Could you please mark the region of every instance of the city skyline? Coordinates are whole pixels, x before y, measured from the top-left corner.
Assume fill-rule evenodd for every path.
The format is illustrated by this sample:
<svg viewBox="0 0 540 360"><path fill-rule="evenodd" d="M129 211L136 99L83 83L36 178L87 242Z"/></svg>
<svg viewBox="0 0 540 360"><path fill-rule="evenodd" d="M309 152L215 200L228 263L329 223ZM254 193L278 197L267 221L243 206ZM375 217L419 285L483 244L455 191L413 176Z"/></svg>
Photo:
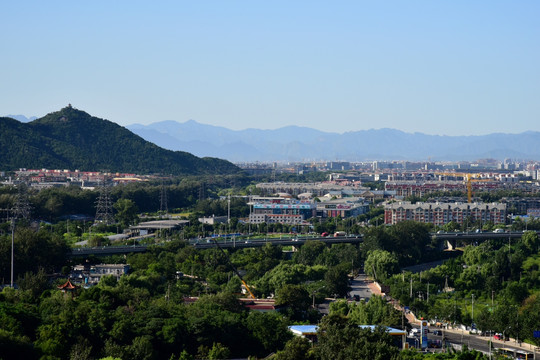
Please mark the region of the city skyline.
<svg viewBox="0 0 540 360"><path fill-rule="evenodd" d="M192 119L198 122L237 130L250 128L273 129L293 125L340 133L370 129L388 128L434 135L481 135L499 132L512 134L540 130L538 96L540 79L538 38L540 27L536 19L540 5L532 1L518 3L484 2L473 4L463 1L445 4L420 1L411 3L389 2L382 4L346 1L331 5L323 2L276 2L265 4L211 2L202 4L165 2L158 6L141 2L129 2L52 5L30 0L31 5L8 2L2 5L3 20L0 26L4 48L0 66L4 69L0 100L1 115L14 114L42 117L71 103L75 107L124 126L137 123L146 124L167 120L185 122Z"/></svg>

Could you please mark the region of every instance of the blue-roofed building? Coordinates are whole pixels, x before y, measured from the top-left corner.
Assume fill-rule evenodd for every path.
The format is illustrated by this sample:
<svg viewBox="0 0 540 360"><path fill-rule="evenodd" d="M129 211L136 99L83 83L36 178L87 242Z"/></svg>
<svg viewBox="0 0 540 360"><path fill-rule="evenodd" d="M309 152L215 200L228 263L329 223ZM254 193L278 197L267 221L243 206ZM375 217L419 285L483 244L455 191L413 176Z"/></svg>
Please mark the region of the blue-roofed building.
<svg viewBox="0 0 540 360"><path fill-rule="evenodd" d="M307 338L308 340L312 342L316 342L317 340L317 334L318 326L316 325L291 325L293 326L289 326L289 330L296 336L299 336Z"/></svg>
<svg viewBox="0 0 540 360"><path fill-rule="evenodd" d="M314 203L304 202L291 202L287 203L257 203L253 204L253 212L250 214L249 221L254 224L263 223L278 223L296 225L301 224L306 220L316 215L316 206Z"/></svg>

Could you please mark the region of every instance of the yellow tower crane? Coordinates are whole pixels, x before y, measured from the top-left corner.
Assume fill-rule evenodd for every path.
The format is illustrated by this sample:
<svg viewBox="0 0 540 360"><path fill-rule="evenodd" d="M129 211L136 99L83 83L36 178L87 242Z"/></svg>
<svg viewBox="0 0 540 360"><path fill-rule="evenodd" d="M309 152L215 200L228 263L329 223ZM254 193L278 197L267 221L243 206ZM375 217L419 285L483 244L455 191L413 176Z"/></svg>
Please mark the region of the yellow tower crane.
<svg viewBox="0 0 540 360"><path fill-rule="evenodd" d="M467 189L467 197L468 203L472 203L472 182L489 182L493 180L490 179L481 178L482 174L476 173L467 173L445 172L436 172L433 174L437 175L448 176L458 178L462 178L466 185Z"/></svg>

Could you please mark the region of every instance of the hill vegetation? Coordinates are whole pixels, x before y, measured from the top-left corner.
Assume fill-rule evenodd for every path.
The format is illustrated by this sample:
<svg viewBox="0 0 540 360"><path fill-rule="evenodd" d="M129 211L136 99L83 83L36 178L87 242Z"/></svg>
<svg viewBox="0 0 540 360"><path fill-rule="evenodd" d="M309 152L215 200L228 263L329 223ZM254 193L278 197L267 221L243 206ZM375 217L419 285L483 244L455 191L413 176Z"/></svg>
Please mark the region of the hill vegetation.
<svg viewBox="0 0 540 360"><path fill-rule="evenodd" d="M165 150L145 140L113 122L94 117L83 111L71 107L67 107L26 124L10 118L0 118L0 169L9 170L20 168L43 168L76 169L87 171L103 171L148 174L155 173L178 175L217 174L237 173L239 169L228 161L215 158L199 158L187 152Z"/></svg>

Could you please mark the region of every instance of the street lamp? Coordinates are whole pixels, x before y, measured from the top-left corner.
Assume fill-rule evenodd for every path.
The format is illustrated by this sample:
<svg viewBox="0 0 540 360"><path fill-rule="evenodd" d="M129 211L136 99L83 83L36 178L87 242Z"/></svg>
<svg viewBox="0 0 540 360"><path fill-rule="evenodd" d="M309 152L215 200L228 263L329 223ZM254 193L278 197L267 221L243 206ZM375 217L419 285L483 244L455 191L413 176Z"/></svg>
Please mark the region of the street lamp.
<svg viewBox="0 0 540 360"><path fill-rule="evenodd" d="M511 326L506 327L503 331L502 335L503 339L503 343L505 343L506 339L505 333L507 329L508 330L511 329Z"/></svg>
<svg viewBox="0 0 540 360"><path fill-rule="evenodd" d="M320 290L324 288L326 286L323 286L317 289L312 292L312 306L315 310L315 294Z"/></svg>
<svg viewBox="0 0 540 360"><path fill-rule="evenodd" d="M472 306L471 321L471 330L473 330L474 322L474 294L471 294L472 298L472 303L471 301Z"/></svg>

